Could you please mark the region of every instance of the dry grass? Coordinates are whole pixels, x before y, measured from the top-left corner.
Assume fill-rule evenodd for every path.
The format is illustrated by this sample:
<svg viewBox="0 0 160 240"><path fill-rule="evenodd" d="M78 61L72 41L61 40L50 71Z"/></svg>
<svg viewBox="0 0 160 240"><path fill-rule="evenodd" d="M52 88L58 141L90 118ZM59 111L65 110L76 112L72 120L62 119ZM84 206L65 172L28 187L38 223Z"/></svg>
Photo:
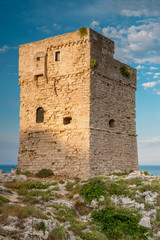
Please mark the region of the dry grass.
<svg viewBox="0 0 160 240"><path fill-rule="evenodd" d="M40 210L33 207L29 207L29 206L22 207L19 205L10 205L6 204L2 206L0 206L0 214L2 214L1 218L5 218L9 216L16 216L21 219L27 218L28 217L33 216L37 218L47 219L47 216L40 211Z"/></svg>

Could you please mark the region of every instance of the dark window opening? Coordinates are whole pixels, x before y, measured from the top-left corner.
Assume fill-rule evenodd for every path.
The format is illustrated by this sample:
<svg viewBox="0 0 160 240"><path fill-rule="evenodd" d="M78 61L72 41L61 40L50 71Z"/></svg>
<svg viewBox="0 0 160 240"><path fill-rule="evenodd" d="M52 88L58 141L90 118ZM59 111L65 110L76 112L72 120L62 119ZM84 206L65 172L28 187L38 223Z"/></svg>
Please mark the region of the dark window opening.
<svg viewBox="0 0 160 240"><path fill-rule="evenodd" d="M55 52L55 61L60 61L60 51L56 51L58 52Z"/></svg>
<svg viewBox="0 0 160 240"><path fill-rule="evenodd" d="M113 119L112 118L109 122L109 126L112 128L115 127L115 120Z"/></svg>
<svg viewBox="0 0 160 240"><path fill-rule="evenodd" d="M36 111L36 123L43 123L44 121L44 109L41 107L39 107Z"/></svg>
<svg viewBox="0 0 160 240"><path fill-rule="evenodd" d="M37 61L40 61L40 57L37 57Z"/></svg>
<svg viewBox="0 0 160 240"><path fill-rule="evenodd" d="M66 117L62 119L64 120L63 121L64 125L70 124L72 119L71 117Z"/></svg>

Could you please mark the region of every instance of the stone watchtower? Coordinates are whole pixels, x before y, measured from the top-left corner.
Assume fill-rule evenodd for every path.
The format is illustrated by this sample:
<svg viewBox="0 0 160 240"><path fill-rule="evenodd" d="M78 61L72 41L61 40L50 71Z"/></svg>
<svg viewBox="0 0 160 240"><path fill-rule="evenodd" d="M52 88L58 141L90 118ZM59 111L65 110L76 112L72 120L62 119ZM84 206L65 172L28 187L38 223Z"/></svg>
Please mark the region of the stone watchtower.
<svg viewBox="0 0 160 240"><path fill-rule="evenodd" d="M108 174L117 170L125 171L138 170L135 112L136 70L118 61L113 58L114 50L114 42L109 39L90 29L87 29L86 34L82 37L80 31L73 32L58 36L27 44L21 45L19 49L19 72L20 78L19 83L21 91L20 122L20 138L18 164L18 169L25 171L27 170L35 173L43 168L52 169L55 175L85 178L97 174ZM122 70L127 70L130 74L124 75Z"/></svg>

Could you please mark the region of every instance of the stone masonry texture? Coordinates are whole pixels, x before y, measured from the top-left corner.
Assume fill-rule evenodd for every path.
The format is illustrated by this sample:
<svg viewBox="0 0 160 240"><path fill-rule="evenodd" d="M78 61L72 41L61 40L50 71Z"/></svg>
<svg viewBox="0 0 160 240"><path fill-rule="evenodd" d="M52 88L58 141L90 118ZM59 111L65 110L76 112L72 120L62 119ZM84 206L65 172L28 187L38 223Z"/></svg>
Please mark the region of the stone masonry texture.
<svg viewBox="0 0 160 240"><path fill-rule="evenodd" d="M87 34L82 37L79 31L49 38L39 41L19 46L19 72L20 98L21 102L20 109L20 140L19 145L18 168L22 171L29 171L35 173L43 168L52 169L55 175L60 176L85 178L99 174L109 174L116 171L120 171L127 172L138 169L136 132L135 111L136 70L127 65L131 72L129 79L122 75L120 69L124 64L113 58L114 52L114 42L109 39L90 29L87 29ZM37 114L39 108L43 109L43 114L44 118L41 123L36 121ZM94 68L90 66L91 60L96 59L98 66Z"/></svg>

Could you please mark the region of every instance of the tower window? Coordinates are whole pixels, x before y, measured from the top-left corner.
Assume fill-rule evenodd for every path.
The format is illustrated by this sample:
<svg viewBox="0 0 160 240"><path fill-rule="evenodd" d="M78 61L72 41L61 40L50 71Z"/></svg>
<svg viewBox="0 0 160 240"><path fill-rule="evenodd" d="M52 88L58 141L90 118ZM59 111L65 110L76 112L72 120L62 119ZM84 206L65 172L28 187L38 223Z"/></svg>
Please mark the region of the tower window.
<svg viewBox="0 0 160 240"><path fill-rule="evenodd" d="M55 61L60 61L60 51L56 51L58 52L55 52Z"/></svg>
<svg viewBox="0 0 160 240"><path fill-rule="evenodd" d="M37 61L40 61L40 57L37 57Z"/></svg>
<svg viewBox="0 0 160 240"><path fill-rule="evenodd" d="M36 123L43 123L44 121L44 109L42 107L38 107L40 108L37 108L36 113Z"/></svg>
<svg viewBox="0 0 160 240"><path fill-rule="evenodd" d="M71 123L72 118L70 117L66 117L64 118L63 119L63 124L66 125Z"/></svg>
<svg viewBox="0 0 160 240"><path fill-rule="evenodd" d="M115 127L115 121L116 120L112 119L110 120L109 121L109 125L111 128Z"/></svg>

